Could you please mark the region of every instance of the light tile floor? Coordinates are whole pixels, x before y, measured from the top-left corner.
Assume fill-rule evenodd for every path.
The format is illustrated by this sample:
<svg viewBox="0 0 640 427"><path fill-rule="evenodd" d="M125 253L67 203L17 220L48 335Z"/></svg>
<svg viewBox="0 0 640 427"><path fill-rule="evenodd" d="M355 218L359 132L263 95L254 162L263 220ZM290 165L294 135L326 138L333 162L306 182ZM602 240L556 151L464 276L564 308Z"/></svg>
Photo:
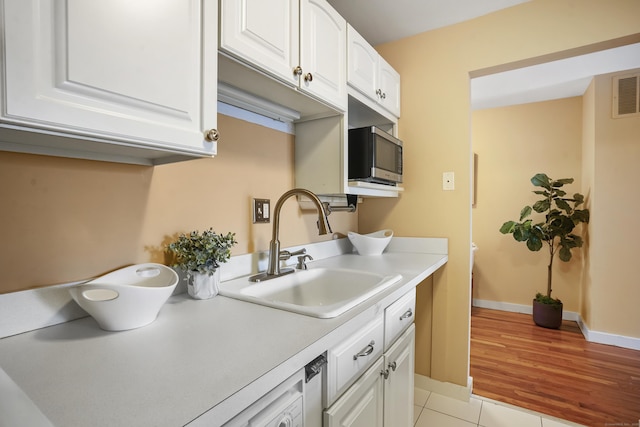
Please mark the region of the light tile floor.
<svg viewBox="0 0 640 427"><path fill-rule="evenodd" d="M472 396L469 402L465 402L416 388L414 398L414 427L421 427L435 426L442 427L562 427L571 426L575 427L580 425L495 401L477 396Z"/></svg>

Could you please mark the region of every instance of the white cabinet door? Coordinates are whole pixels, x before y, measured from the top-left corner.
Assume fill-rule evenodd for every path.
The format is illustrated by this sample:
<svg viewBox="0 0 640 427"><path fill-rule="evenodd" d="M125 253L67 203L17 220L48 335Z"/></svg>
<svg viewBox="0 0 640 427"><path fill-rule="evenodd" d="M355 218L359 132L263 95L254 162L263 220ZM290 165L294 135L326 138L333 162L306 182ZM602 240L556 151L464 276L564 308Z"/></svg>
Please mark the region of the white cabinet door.
<svg viewBox="0 0 640 427"><path fill-rule="evenodd" d="M301 72L298 77L301 89L345 111L347 107L346 67L346 54L347 26L344 18L324 0L300 0L301 21L300 26L301 61L300 62Z"/></svg>
<svg viewBox="0 0 640 427"><path fill-rule="evenodd" d="M383 427L383 378L380 373L383 366L383 358L379 358L373 366L363 374L335 404L325 411L324 416L324 427Z"/></svg>
<svg viewBox="0 0 640 427"><path fill-rule="evenodd" d="M347 70L348 84L372 100L378 103L390 112L396 117L400 117L400 76L353 27L348 26L348 49Z"/></svg>
<svg viewBox="0 0 640 427"><path fill-rule="evenodd" d="M378 88L378 61L379 55L375 49L352 27L348 24L348 48L347 71L348 83L360 91L371 99L377 99L376 92Z"/></svg>
<svg viewBox="0 0 640 427"><path fill-rule="evenodd" d="M378 98L380 103L387 109L396 116L400 118L400 75L381 57L379 57L379 87Z"/></svg>
<svg viewBox="0 0 640 427"><path fill-rule="evenodd" d="M221 0L221 25L220 48L229 55L238 58L253 67L266 72L270 75L320 100L345 111L347 106L346 69L346 22L326 0Z"/></svg>
<svg viewBox="0 0 640 427"><path fill-rule="evenodd" d="M293 73L294 68L299 65L299 0L220 0L221 21L220 36L220 48L227 52L250 63L254 66L270 73L292 84L297 81L297 77Z"/></svg>
<svg viewBox="0 0 640 427"><path fill-rule="evenodd" d="M413 323L409 328L388 351L384 356L385 362L384 368L388 375L384 382L384 427L411 427L413 423L414 397L415 333L415 327Z"/></svg>
<svg viewBox="0 0 640 427"><path fill-rule="evenodd" d="M204 131L216 128L217 52L217 3L200 0L171 0L141 1L119 0L22 0L2 2L4 56L3 60L4 74L2 122L32 128L112 141L117 144L198 154L216 155L216 144L205 140Z"/></svg>

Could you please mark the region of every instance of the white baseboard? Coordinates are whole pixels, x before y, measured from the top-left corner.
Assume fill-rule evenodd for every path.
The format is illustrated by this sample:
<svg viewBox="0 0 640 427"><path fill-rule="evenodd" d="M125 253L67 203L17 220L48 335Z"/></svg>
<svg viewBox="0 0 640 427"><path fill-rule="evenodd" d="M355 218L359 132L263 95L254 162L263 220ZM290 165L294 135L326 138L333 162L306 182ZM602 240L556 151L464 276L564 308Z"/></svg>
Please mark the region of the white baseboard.
<svg viewBox="0 0 640 427"><path fill-rule="evenodd" d="M589 330L578 312L563 311L563 319L577 322L586 340L589 342L611 345L636 350L640 350L640 338L631 337ZM504 311L528 314L532 314L532 306L519 304L508 303L486 300L473 299L472 303L474 307L486 308Z"/></svg>
<svg viewBox="0 0 640 427"><path fill-rule="evenodd" d="M414 374L414 385L416 388L432 392L459 400L468 402L470 399L473 387L473 381L472 377L468 377L468 382L466 387L451 383L443 382L418 374Z"/></svg>
<svg viewBox="0 0 640 427"><path fill-rule="evenodd" d="M528 305L509 303L486 300L473 299L472 303L474 307L493 309L503 311L520 313L527 314L532 314L532 304ZM578 321L579 313L563 310L563 319L565 320Z"/></svg>
<svg viewBox="0 0 640 427"><path fill-rule="evenodd" d="M631 337L613 334L595 331L591 331L584 322L581 316L577 321L577 322L586 340L592 342L616 346L636 350L640 350L640 339L638 338Z"/></svg>

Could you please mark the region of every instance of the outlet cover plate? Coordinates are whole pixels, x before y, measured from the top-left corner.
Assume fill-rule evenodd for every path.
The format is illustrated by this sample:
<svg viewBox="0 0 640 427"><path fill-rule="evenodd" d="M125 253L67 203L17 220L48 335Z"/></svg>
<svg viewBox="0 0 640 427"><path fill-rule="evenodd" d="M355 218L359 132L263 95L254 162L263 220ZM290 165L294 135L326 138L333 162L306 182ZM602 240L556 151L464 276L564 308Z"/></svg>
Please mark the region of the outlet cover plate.
<svg viewBox="0 0 640 427"><path fill-rule="evenodd" d="M455 189L454 176L454 172L445 172L444 171L442 181L443 179L443 190L447 190L450 191Z"/></svg>

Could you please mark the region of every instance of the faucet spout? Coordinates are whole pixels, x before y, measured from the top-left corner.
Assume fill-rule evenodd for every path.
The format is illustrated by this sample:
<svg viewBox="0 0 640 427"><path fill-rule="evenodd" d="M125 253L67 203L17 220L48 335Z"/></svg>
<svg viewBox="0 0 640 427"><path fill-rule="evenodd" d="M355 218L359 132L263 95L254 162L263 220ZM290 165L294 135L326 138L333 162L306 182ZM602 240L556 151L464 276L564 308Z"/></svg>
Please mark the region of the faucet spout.
<svg viewBox="0 0 640 427"><path fill-rule="evenodd" d="M305 196L311 200L317 209L318 215L318 220L317 222L319 234L323 235L331 232L331 228L323 204L315 194L308 190L300 188L295 188L284 193L278 200L275 205L272 218L273 222L272 238L270 243L269 252L269 261L268 268L266 273L259 274L250 278L251 281L262 281L295 271L292 269L280 269L279 260L280 249L279 234L279 229L280 211L285 201L291 197L296 195Z"/></svg>

